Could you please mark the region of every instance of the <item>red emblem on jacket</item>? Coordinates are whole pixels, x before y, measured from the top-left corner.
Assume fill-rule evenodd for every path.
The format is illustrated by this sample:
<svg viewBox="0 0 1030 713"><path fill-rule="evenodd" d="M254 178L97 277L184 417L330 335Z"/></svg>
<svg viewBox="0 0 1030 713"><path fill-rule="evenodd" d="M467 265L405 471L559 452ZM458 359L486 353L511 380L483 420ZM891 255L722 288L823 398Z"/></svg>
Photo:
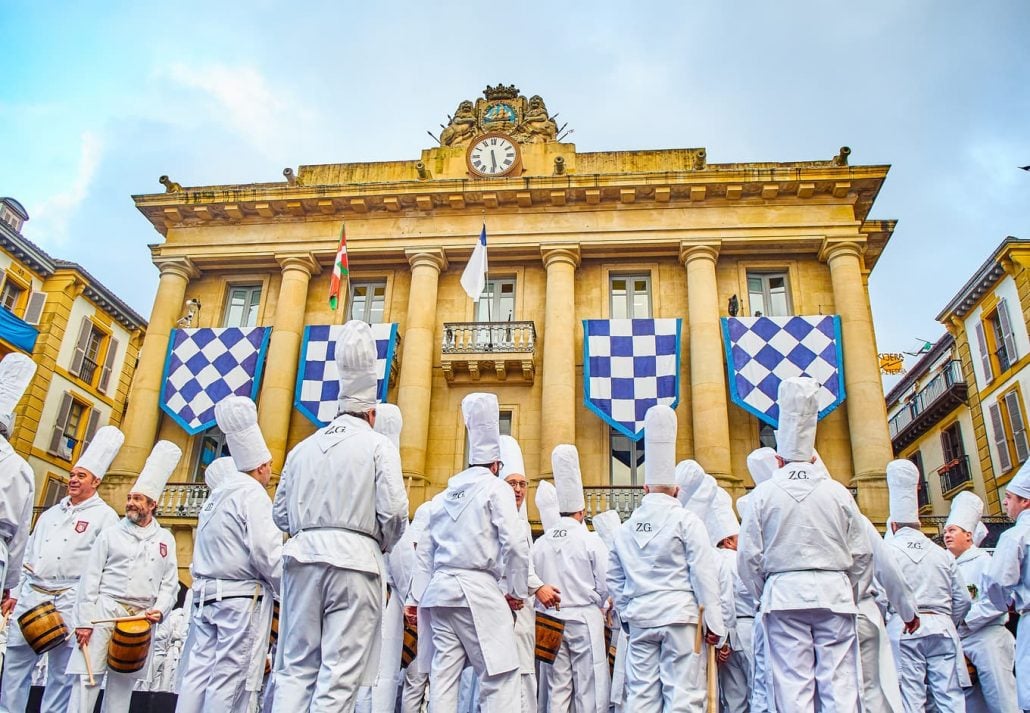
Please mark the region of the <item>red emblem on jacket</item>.
<svg viewBox="0 0 1030 713"><path fill-rule="evenodd" d="M76 522L75 527L75 531L80 534L84 533L87 529L89 524L88 521L83 521L81 520Z"/></svg>
<svg viewBox="0 0 1030 713"><path fill-rule="evenodd" d="M159 551L162 557L167 557L168 549L167 550L167 545L164 543L159 543Z"/></svg>

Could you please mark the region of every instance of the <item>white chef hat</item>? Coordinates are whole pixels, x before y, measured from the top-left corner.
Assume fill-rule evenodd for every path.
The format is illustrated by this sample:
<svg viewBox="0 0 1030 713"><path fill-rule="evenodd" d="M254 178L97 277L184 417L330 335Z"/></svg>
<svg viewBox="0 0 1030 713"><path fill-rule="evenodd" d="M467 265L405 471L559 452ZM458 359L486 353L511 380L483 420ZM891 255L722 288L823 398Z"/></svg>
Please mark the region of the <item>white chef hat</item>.
<svg viewBox="0 0 1030 713"><path fill-rule="evenodd" d="M176 467L181 457L181 451L179 447L168 441L159 441L154 447L147 459L135 483L129 492L142 494L154 501L158 501L165 486Z"/></svg>
<svg viewBox="0 0 1030 713"><path fill-rule="evenodd" d="M745 519L749 510L751 495L749 492L736 499L736 508L741 520Z"/></svg>
<svg viewBox="0 0 1030 713"><path fill-rule="evenodd" d="M779 467L776 457L777 455L775 450L769 447L761 447L751 452L747 457L747 467L756 486L770 479L774 473Z"/></svg>
<svg viewBox="0 0 1030 713"><path fill-rule="evenodd" d="M674 410L668 406L659 404L648 409L645 415L644 429L645 452L646 456L644 466L646 485L672 486L676 484L676 452L677 418Z"/></svg>
<svg viewBox="0 0 1030 713"><path fill-rule="evenodd" d="M1030 499L1030 459L1028 459L1013 478L1009 482L1006 486L1006 490L1018 496L1026 499Z"/></svg>
<svg viewBox="0 0 1030 713"><path fill-rule="evenodd" d="M683 507L694 514L703 521L706 519L706 515L718 489L718 484L714 477L706 473L703 478L701 483L692 497L685 503L683 503Z"/></svg>
<svg viewBox="0 0 1030 713"><path fill-rule="evenodd" d="M717 488L710 506L706 513L705 522L713 547L726 538L739 534L740 529L738 521L732 507L732 499L728 492L722 488Z"/></svg>
<svg viewBox="0 0 1030 713"><path fill-rule="evenodd" d="M818 401L819 383L810 377L790 377L781 381L778 391L777 400L779 407L779 426L776 432L777 452L786 462L808 461L811 459L814 450L819 407Z"/></svg>
<svg viewBox="0 0 1030 713"><path fill-rule="evenodd" d="M238 470L247 473L271 461L272 457L259 427L256 404L249 398L244 396L231 395L218 402L215 406L215 417L217 425L225 435L228 448Z"/></svg>
<svg viewBox="0 0 1030 713"><path fill-rule="evenodd" d="M557 490L550 481L543 480L538 482L534 500L539 513L542 525L545 531L557 525L561 518L558 502Z"/></svg>
<svg viewBox="0 0 1030 713"><path fill-rule="evenodd" d="M981 522L977 522L976 528L973 534L972 540L975 547L979 547L989 533L988 528Z"/></svg>
<svg viewBox="0 0 1030 713"><path fill-rule="evenodd" d="M370 326L361 320L351 320L344 324L335 346L335 359L340 387L338 402L340 412L365 412L377 405L377 378L376 374L377 352L375 340Z"/></svg>
<svg viewBox="0 0 1030 713"><path fill-rule="evenodd" d="M112 425L106 425L97 430L88 446L82 453L73 468L82 468L99 479L103 478L124 442L124 436L118 428Z"/></svg>
<svg viewBox="0 0 1030 713"><path fill-rule="evenodd" d="M681 504L686 504L690 500L701 485L706 474L700 464L689 458L678 463L675 469L675 475L676 483L679 487L678 498Z"/></svg>
<svg viewBox="0 0 1030 713"><path fill-rule="evenodd" d="M609 550L614 549L614 541L615 535L621 524L621 519L617 510L609 510L592 516L592 523L595 531Z"/></svg>
<svg viewBox="0 0 1030 713"><path fill-rule="evenodd" d="M500 435L500 459L504 465L499 472L499 477L506 480L510 475L517 475L526 476L523 454L520 446L516 439L508 435Z"/></svg>
<svg viewBox="0 0 1030 713"><path fill-rule="evenodd" d="M500 460L499 406L496 394L480 392L468 394L462 401L462 410L469 441L469 464L489 464Z"/></svg>
<svg viewBox="0 0 1030 713"><path fill-rule="evenodd" d="M585 509L585 502L579 462L578 452L575 446L570 444L562 444L555 447L551 457L553 475L557 492L557 498L560 513L574 513Z"/></svg>
<svg viewBox="0 0 1030 713"><path fill-rule="evenodd" d="M36 370L36 364L25 354L14 352L5 356L0 362L0 435L11 436L13 432L14 414L15 408L31 382Z"/></svg>
<svg viewBox="0 0 1030 713"><path fill-rule="evenodd" d="M906 459L890 461L886 468L886 478L889 490L889 510L891 520L896 523L913 523L919 520L919 511L917 491L919 478L919 471L911 461Z"/></svg>
<svg viewBox="0 0 1030 713"><path fill-rule="evenodd" d="M227 456L215 459L205 468L204 475L205 483L212 492L221 486L230 477L239 473L239 470L232 457Z"/></svg>
<svg viewBox="0 0 1030 713"><path fill-rule="evenodd" d="M944 527L954 525L971 534L975 533L977 524L981 521L984 509L984 503L975 493L968 491L962 491L952 499L949 515Z"/></svg>
<svg viewBox="0 0 1030 713"><path fill-rule="evenodd" d="M396 405L388 403L381 403L376 406L376 412L374 430L379 433L388 437L395 447L399 449L400 441L400 436L403 425L403 419L400 410Z"/></svg>

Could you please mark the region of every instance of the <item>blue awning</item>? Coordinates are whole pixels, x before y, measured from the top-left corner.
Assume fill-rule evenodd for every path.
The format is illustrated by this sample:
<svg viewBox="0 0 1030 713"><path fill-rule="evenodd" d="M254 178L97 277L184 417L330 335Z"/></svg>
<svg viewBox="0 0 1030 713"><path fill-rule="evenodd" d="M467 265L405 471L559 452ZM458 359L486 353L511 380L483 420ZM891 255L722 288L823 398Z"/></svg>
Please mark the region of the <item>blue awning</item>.
<svg viewBox="0 0 1030 713"><path fill-rule="evenodd" d="M6 309L0 308L0 338L20 349L32 354L40 331Z"/></svg>

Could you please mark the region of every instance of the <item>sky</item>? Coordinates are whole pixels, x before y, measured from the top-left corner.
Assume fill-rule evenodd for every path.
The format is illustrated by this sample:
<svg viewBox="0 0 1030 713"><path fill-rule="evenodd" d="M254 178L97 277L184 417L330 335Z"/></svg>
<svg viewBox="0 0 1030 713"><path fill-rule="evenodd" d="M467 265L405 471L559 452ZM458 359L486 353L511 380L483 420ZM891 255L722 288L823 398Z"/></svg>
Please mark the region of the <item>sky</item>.
<svg viewBox="0 0 1030 713"><path fill-rule="evenodd" d="M974 3L949 0L635 2L305 2L55 2L5 0L0 17L0 194L16 197L31 215L23 233L55 256L79 262L144 316L149 315L158 278L147 245L162 238L133 206L131 195L163 191L156 179L164 173L186 186L282 180L282 168L308 164L417 158L461 99L475 99L487 84L514 83L527 95L539 94L574 132L568 139L581 151L706 147L709 163L829 159L843 144L852 147L851 163L893 166L869 217L898 219L897 230L869 280L879 351L914 350L921 339L933 341L944 332L934 318L1005 236L1030 237L1030 172L1018 170L1030 160L1030 3L1020 0Z"/></svg>

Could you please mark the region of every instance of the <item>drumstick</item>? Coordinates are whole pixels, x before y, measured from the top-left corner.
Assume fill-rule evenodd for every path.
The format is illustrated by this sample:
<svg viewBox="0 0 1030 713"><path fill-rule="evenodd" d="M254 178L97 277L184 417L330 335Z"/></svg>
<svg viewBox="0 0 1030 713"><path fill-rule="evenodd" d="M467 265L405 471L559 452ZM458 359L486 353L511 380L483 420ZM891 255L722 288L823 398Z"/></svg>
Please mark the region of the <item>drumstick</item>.
<svg viewBox="0 0 1030 713"><path fill-rule="evenodd" d="M91 687L96 685L94 678L89 652L88 644L82 643L80 647L82 649L90 685Z"/></svg>
<svg viewBox="0 0 1030 713"><path fill-rule="evenodd" d="M91 624L115 623L146 620L149 618L144 614L138 615L114 618L97 620L92 620Z"/></svg>
<svg viewBox="0 0 1030 713"><path fill-rule="evenodd" d="M700 604L699 609L698 620L694 645L695 654L701 654L701 649L703 637L703 622L704 606Z"/></svg>
<svg viewBox="0 0 1030 713"><path fill-rule="evenodd" d="M1 625L0 623L0 631L6 630L10 618L13 613L13 609L3 616L3 620Z"/></svg>
<svg viewBox="0 0 1030 713"><path fill-rule="evenodd" d="M23 569L30 574L34 575L35 573L33 568L27 563L23 563Z"/></svg>
<svg viewBox="0 0 1030 713"><path fill-rule="evenodd" d="M708 652L707 690L708 698L708 711L714 711L718 710L718 687L716 657L716 648L712 645L708 645Z"/></svg>

